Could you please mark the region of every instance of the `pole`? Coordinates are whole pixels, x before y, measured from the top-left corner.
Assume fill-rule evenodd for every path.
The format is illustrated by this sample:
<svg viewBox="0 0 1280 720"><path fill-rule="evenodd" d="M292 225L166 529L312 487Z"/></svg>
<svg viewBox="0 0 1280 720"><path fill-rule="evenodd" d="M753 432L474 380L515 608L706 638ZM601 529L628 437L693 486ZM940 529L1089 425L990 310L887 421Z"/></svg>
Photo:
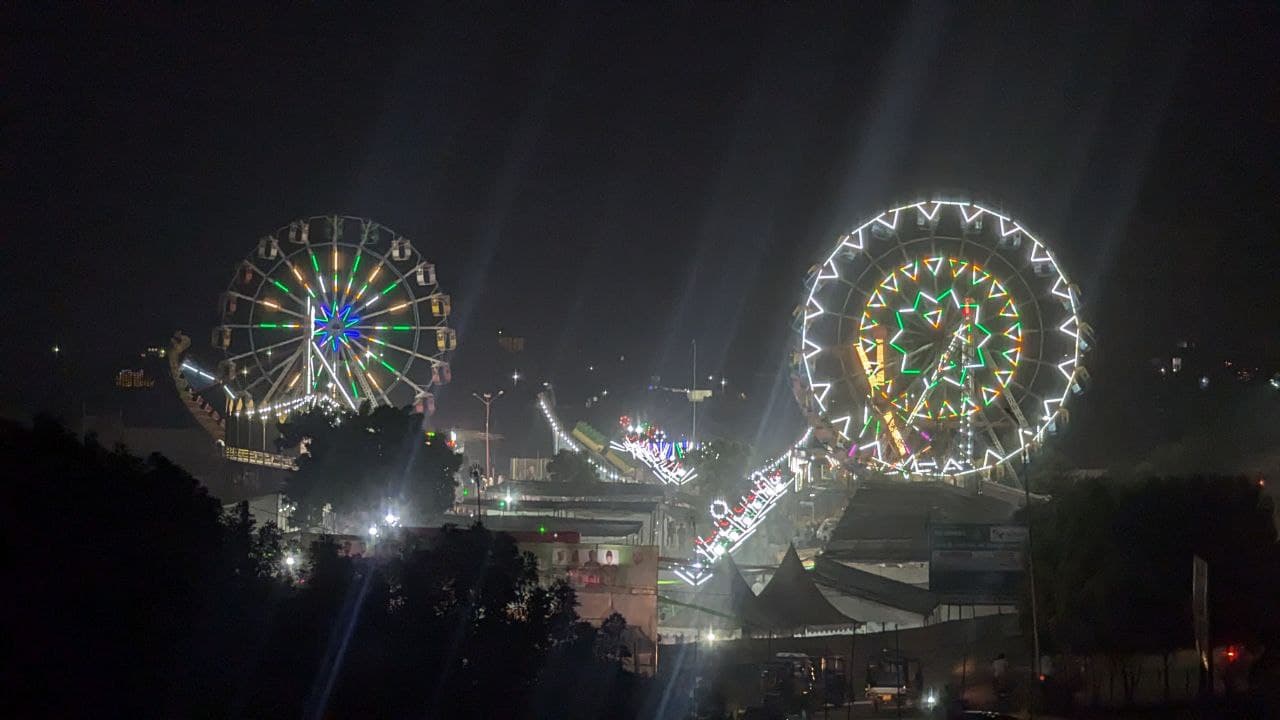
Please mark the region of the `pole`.
<svg viewBox="0 0 1280 720"><path fill-rule="evenodd" d="M903 700L902 688L905 684L909 668L901 652L899 624L895 622L895 645L898 664L897 662L898 671L895 677L895 681L897 685L895 689L896 705L896 710L897 718L902 718Z"/></svg>
<svg viewBox="0 0 1280 720"><path fill-rule="evenodd" d="M690 398L692 409L692 417L691 440L690 439L691 448L696 448L696 410L698 404L696 400L697 382L697 364L696 339L692 341L692 378L691 391L693 394Z"/></svg>
<svg viewBox="0 0 1280 720"><path fill-rule="evenodd" d="M846 671L846 683L848 687L848 694L846 698L846 720L851 720L851 715L855 697L854 674L854 657L856 638L856 627L854 631L850 636L849 661Z"/></svg>
<svg viewBox="0 0 1280 720"><path fill-rule="evenodd" d="M484 403L485 407L485 436L486 458L486 479L492 477L491 464L490 441L490 415L491 399L486 399Z"/></svg>
<svg viewBox="0 0 1280 720"><path fill-rule="evenodd" d="M491 440L490 428L491 406L494 401L505 394L505 390L500 389L495 393L478 393L474 392L471 394L485 406L485 429L484 433L485 445L485 473L487 479L492 477L491 457L490 444Z"/></svg>
<svg viewBox="0 0 1280 720"><path fill-rule="evenodd" d="M1033 691L1029 703L1029 714L1030 720L1034 720L1036 703L1040 681L1040 643L1038 631L1038 603L1036 591L1035 574L1033 555L1031 511L1031 498L1029 490L1029 480L1027 472L1027 456L1025 450L1022 456L1022 477L1024 488L1025 510L1027 514L1027 523L1028 539L1027 548L1033 636L1033 650L1034 654L1032 666L1033 672L1032 685Z"/></svg>

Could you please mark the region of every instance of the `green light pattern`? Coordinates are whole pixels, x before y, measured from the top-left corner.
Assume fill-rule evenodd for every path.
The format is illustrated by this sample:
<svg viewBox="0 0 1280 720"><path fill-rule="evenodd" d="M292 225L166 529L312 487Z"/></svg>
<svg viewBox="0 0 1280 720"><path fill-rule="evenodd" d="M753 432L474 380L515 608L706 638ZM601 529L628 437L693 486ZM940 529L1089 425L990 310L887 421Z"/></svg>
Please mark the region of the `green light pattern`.
<svg viewBox="0 0 1280 720"><path fill-rule="evenodd" d="M390 284L384 289L380 293L381 295L385 295L393 289L400 283L400 279L397 279Z"/></svg>
<svg viewBox="0 0 1280 720"><path fill-rule="evenodd" d="M394 374L398 374L398 371L391 365L383 359L379 358L379 361L386 369Z"/></svg>
<svg viewBox="0 0 1280 720"><path fill-rule="evenodd" d="M318 261L314 253L309 252L310 258L314 269L317 274L319 273L319 268Z"/></svg>
<svg viewBox="0 0 1280 720"><path fill-rule="evenodd" d="M275 285L282 291L286 293L290 293L290 289L278 280L272 279L271 282Z"/></svg>

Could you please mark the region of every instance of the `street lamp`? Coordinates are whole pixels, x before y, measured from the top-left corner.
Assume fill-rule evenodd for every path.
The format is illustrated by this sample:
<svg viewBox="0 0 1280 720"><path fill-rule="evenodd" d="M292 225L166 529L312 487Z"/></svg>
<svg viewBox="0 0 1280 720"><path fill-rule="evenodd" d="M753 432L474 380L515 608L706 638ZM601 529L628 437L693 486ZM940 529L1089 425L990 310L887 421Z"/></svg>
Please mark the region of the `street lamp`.
<svg viewBox="0 0 1280 720"><path fill-rule="evenodd" d="M505 394L505 391L500 389L495 393L488 392L484 393L479 393L473 392L472 395L483 403L485 408L485 428L484 433L486 456L485 468L486 478L492 478L490 442L491 438L490 433L490 424L491 406L494 401Z"/></svg>

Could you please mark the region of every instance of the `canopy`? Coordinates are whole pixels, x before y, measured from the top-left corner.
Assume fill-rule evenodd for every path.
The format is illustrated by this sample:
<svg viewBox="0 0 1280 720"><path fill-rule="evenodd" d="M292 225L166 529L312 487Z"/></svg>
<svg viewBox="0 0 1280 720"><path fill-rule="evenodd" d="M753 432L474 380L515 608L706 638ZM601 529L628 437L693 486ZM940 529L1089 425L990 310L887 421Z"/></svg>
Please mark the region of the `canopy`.
<svg viewBox="0 0 1280 720"><path fill-rule="evenodd" d="M862 623L843 614L828 601L805 569L793 545L791 545L770 581L757 597L755 610L766 619L765 626L753 625L751 630L775 632L832 631L855 628Z"/></svg>

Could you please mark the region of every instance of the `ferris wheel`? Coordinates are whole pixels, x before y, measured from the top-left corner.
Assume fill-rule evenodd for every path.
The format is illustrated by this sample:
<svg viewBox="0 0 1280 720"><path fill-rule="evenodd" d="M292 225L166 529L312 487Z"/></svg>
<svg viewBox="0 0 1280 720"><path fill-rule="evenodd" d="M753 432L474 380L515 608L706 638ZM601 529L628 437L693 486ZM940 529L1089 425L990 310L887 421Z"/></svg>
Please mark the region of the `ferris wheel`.
<svg viewBox="0 0 1280 720"><path fill-rule="evenodd" d="M803 304L798 310L799 346L794 357L796 394L818 440L837 450L843 459L904 476L950 478L995 471L1037 445L1067 419L1066 403L1089 377L1082 363L1092 332L1079 316L1080 294L1048 247L1010 216L970 202L928 200L884 211L839 237L827 256L810 272Z"/></svg>
<svg viewBox="0 0 1280 720"><path fill-rule="evenodd" d="M447 358L456 345L456 332L447 326L452 301L439 288L435 269L404 236L370 219L332 215L297 220L260 239L255 249L239 264L220 302L221 323L213 332L213 345L226 353L216 372L228 392L230 411L280 415L319 402L356 410L361 404L410 406L429 415L434 409L433 387L449 382L451 374Z"/></svg>

